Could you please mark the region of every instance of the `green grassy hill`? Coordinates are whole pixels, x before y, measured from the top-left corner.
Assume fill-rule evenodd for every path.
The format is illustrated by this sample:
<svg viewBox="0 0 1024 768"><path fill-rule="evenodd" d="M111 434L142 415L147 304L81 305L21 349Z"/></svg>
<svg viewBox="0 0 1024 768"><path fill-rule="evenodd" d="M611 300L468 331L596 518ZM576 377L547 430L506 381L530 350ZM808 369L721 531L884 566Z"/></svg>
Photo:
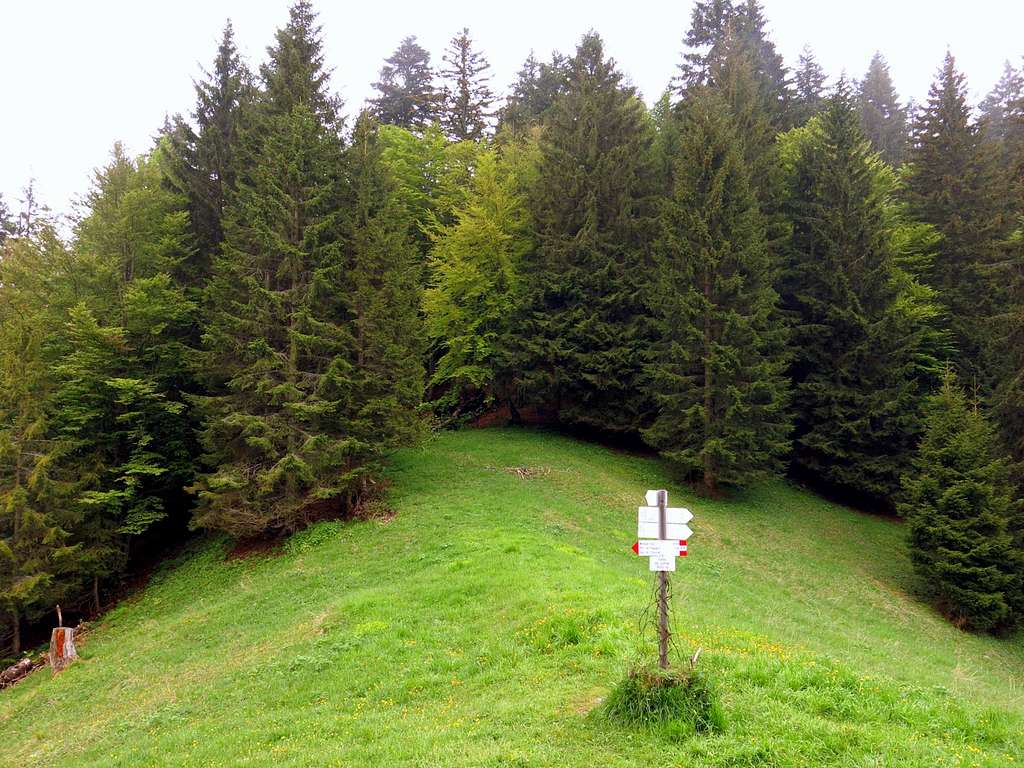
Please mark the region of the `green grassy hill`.
<svg viewBox="0 0 1024 768"><path fill-rule="evenodd" d="M1024 641L963 635L909 595L913 582L899 524L835 506L780 482L726 501L704 502L669 482L670 500L695 512L691 550L673 581L676 639L681 653L704 647L701 665L718 680L728 724L724 733L679 738L613 725L592 711L636 655L638 618L651 599L653 578L630 550L643 491L669 483L661 463L537 431L481 430L445 434L399 456L392 466L391 519L323 523L294 536L278 556L225 561L223 541L209 541L161 570L142 594L107 613L81 650L84 660L53 680L45 670L0 695L0 766L670 766L1010 766L1024 763ZM534 469L523 478L510 467Z"/></svg>

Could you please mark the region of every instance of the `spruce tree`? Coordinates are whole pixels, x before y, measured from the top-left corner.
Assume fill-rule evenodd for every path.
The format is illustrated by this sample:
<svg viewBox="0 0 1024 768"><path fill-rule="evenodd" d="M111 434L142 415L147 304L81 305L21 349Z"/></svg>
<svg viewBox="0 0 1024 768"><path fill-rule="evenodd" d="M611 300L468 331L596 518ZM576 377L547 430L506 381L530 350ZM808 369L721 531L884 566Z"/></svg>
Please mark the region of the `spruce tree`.
<svg viewBox="0 0 1024 768"><path fill-rule="evenodd" d="M857 97L862 130L874 150L879 153L886 162L895 167L900 165L905 154L908 139L906 110L900 103L890 76L888 65L880 53L875 52L864 79L858 84Z"/></svg>
<svg viewBox="0 0 1024 768"><path fill-rule="evenodd" d="M1004 140L1018 129L1014 119L1017 105L1024 96L1024 73L1014 68L1010 62L1006 60L1001 78L989 93L979 104L979 110L984 120L984 128L988 137L998 141Z"/></svg>
<svg viewBox="0 0 1024 768"><path fill-rule="evenodd" d="M760 0L697 0L691 13L691 26L684 40L687 50L680 65L679 88L683 95L690 89L710 84L717 63L732 50L741 49L748 58L771 124L777 131L789 127L791 92L788 71L767 32Z"/></svg>
<svg viewBox="0 0 1024 768"><path fill-rule="evenodd" d="M993 318L995 331L990 342L991 358L999 360L997 385L993 396L994 414L1005 444L1015 465L1015 475L1020 488L1024 491L1024 216L1017 229L1008 240L995 270L995 278L1007 286L1009 296L1005 310L997 313Z"/></svg>
<svg viewBox="0 0 1024 768"><path fill-rule="evenodd" d="M397 193L397 185L383 162L375 120L365 112L356 124L351 145L347 151L346 162L352 186L352 207L346 229L346 255L336 279L350 284L344 300L351 322L354 355L351 390L346 420L357 447L347 449L354 456L364 455L363 479L359 492L365 492L370 473L389 450L418 438L424 424L417 411L424 390L423 331L420 315L422 263L411 235L412 222Z"/></svg>
<svg viewBox="0 0 1024 768"><path fill-rule="evenodd" d="M237 143L242 110L252 101L251 76L239 56L234 40L233 26L227 21L211 72L204 72L205 78L195 84L196 103L192 116L195 128L179 116L168 133L172 146L170 170L171 183L188 198L189 219L195 244L194 256L184 266L190 286L198 295L209 276L213 257L223 238L223 216L228 197L235 185Z"/></svg>
<svg viewBox="0 0 1024 768"><path fill-rule="evenodd" d="M542 136L538 180L531 195L531 211L537 226L538 246L523 262L525 301L516 341L516 365L529 398L555 410L562 421L618 431L635 431L648 416L649 404L641 383L649 357L650 324L643 298L652 217L650 159L651 125L633 88L624 85L613 61L604 57L603 43L596 33L586 34L569 63L567 86L549 113Z"/></svg>
<svg viewBox="0 0 1024 768"><path fill-rule="evenodd" d="M952 55L947 53L944 63L929 93L929 100L914 119L912 145L908 153L904 196L914 217L935 227L942 236L928 279L950 311L952 333L958 350L956 365L962 380L987 392L992 384L991 363L984 359L990 329L987 320L1004 301L1004 287L992 279L992 266L996 258L998 244L1007 234L1006 181L998 166L995 146L985 141L981 126L971 120L971 111L967 102L965 77L957 71Z"/></svg>
<svg viewBox="0 0 1024 768"><path fill-rule="evenodd" d="M435 346L437 357L430 383L437 390L436 409L455 418L505 403L515 412L510 345L519 290L522 259L533 245L530 233L530 218L521 189L527 169L516 168L511 148L502 158L492 149L479 155L469 200L456 211L456 223L438 228L432 235L434 246L431 256L432 281L423 299L429 337Z"/></svg>
<svg viewBox="0 0 1024 768"><path fill-rule="evenodd" d="M750 183L728 104L715 92L697 91L687 111L676 164L672 195L661 204L654 283L647 293L659 322L659 338L653 363L653 388L658 406L657 418L643 436L686 474L700 477L705 492L715 494L720 483L741 485L782 468L781 458L788 452L789 417L786 408L786 377L785 326L773 285L774 271L766 242L765 225Z"/></svg>
<svg viewBox="0 0 1024 768"><path fill-rule="evenodd" d="M0 248L2 248L7 239L15 233L15 223L10 210L4 199L2 194L0 194Z"/></svg>
<svg viewBox="0 0 1024 768"><path fill-rule="evenodd" d="M381 123L403 127L415 131L421 131L439 118L441 96L435 88L429 53L417 43L415 35L404 38L391 57L385 60L385 66L381 69L379 80L372 85L380 95L371 101L375 116Z"/></svg>
<svg viewBox="0 0 1024 768"><path fill-rule="evenodd" d="M802 125L823 109L825 101L825 85L827 77L810 47L805 45L800 55L797 69L794 75L794 93L792 105L793 115L793 124Z"/></svg>
<svg viewBox="0 0 1024 768"><path fill-rule="evenodd" d="M888 189L879 181L879 163L860 131L854 98L845 80L841 80L822 115L807 130L790 173L786 212L792 228L786 273L782 281L784 305L794 319L792 376L794 385L795 443L794 456L798 473L810 480L875 501L892 500L919 432L921 391L933 362L926 353L931 330L924 321L912 280L901 274L894 258L893 233L889 230Z"/></svg>
<svg viewBox="0 0 1024 768"><path fill-rule="evenodd" d="M517 78L505 103L499 113L499 131L506 130L517 136L524 135L530 127L539 124L566 88L568 58L555 51L549 62L539 62L531 52L518 73Z"/></svg>
<svg viewBox="0 0 1024 768"><path fill-rule="evenodd" d="M1021 606L1021 551L1015 550L1008 526L1021 502L1015 498L1009 482L1007 461L998 452L995 430L976 405L971 406L951 371L947 371L939 391L928 402L924 433L911 471L903 480L904 491L898 510L908 521L911 558L921 580L941 610L961 626L982 630L997 630L1011 623Z"/></svg>
<svg viewBox="0 0 1024 768"><path fill-rule="evenodd" d="M210 469L193 487L199 498L193 525L245 536L294 530L319 514L342 510L363 484L365 454L350 430L356 380L355 342L344 292L350 283L342 247L341 147L322 64L321 42L314 18L302 3L292 9L289 23L278 32L269 63L262 69L265 91L258 106L260 133L247 137L253 164L239 178L225 217L225 238L206 297L205 367L218 394L199 400L206 415L202 439Z"/></svg>
<svg viewBox="0 0 1024 768"><path fill-rule="evenodd" d="M482 54L474 50L468 28L464 28L459 35L453 37L442 60L449 66L441 72L444 83L444 111L442 123L449 137L455 141L480 141L487 130L495 97L488 82L491 77L486 73L490 66Z"/></svg>

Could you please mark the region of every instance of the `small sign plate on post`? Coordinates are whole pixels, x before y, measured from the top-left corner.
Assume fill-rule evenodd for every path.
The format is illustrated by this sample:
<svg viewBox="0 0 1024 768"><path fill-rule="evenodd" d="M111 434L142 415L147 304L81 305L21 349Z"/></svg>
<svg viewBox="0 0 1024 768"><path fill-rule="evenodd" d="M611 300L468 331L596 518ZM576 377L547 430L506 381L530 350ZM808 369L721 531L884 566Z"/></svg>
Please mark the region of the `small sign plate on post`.
<svg viewBox="0 0 1024 768"><path fill-rule="evenodd" d="M665 508L666 523L673 524L685 524L692 520L693 516L691 512L685 508ZM638 509L638 522L651 522L655 523L659 522L659 509L656 507L640 506Z"/></svg>
<svg viewBox="0 0 1024 768"><path fill-rule="evenodd" d="M689 539L692 535L692 531L686 524L677 524L665 523L664 539ZM639 522L637 534L638 538L661 538L661 533L658 523Z"/></svg>
<svg viewBox="0 0 1024 768"><path fill-rule="evenodd" d="M653 572L675 572L676 568L676 557L670 552L662 551L655 555L652 555L649 559L649 570Z"/></svg>

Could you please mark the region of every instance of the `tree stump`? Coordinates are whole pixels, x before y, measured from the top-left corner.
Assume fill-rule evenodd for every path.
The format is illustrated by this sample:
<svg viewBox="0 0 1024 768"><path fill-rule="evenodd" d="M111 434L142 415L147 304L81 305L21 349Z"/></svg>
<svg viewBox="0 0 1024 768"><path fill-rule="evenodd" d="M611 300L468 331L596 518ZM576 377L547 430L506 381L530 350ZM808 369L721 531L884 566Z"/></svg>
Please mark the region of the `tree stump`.
<svg viewBox="0 0 1024 768"><path fill-rule="evenodd" d="M49 663L54 676L68 666L77 658L77 654L74 643L74 629L67 627L60 627L52 629L49 653Z"/></svg>

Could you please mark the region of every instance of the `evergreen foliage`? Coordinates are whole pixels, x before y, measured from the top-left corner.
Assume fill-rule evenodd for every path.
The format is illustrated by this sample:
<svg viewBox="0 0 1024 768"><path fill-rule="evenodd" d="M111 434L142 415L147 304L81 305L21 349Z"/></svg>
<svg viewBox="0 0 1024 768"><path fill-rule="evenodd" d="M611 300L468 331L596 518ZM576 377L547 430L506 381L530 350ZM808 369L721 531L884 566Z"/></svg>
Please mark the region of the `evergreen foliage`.
<svg viewBox="0 0 1024 768"><path fill-rule="evenodd" d="M951 327L958 352L955 363L962 380L988 391L992 384L991 363L984 359L990 329L987 320L1004 300L1003 286L992 279L992 266L996 259L998 244L1007 234L1005 177L999 170L995 146L985 141L981 126L971 120L971 111L967 102L965 77L957 71L952 55L947 53L942 67L929 92L929 99L914 120L912 145L908 155L904 192L911 214L919 221L933 225L942 236L928 278L949 310Z"/></svg>
<svg viewBox="0 0 1024 768"><path fill-rule="evenodd" d="M998 454L996 433L989 421L969 401L948 370L939 391L929 399L924 435L913 463L913 471L904 478L900 512L908 519L910 553L918 574L939 607L960 625L981 630L997 630L1011 623L1022 606L1022 550L1015 549L1009 526L1021 503L1014 497L1009 482L1007 461Z"/></svg>
<svg viewBox="0 0 1024 768"><path fill-rule="evenodd" d="M793 401L796 420L794 458L800 474L876 501L892 499L920 430L920 402L933 362L927 354L932 333L925 310L897 268L891 233L886 229L888 189L879 181L879 164L861 133L853 95L847 83L841 79L824 113L806 131L790 174L786 213L793 226L787 271L782 282L785 308L793 314Z"/></svg>
<svg viewBox="0 0 1024 768"><path fill-rule="evenodd" d="M889 165L898 166L903 162L908 140L907 115L906 110L900 103L893 84L887 63L882 55L876 52L872 58L867 73L856 89L862 130L873 148Z"/></svg>
<svg viewBox="0 0 1024 768"><path fill-rule="evenodd" d="M818 62L811 48L805 45L800 55L798 66L793 79L794 92L792 108L793 112L793 122L797 125L802 125L824 108L825 100L825 85L827 77L823 69Z"/></svg>
<svg viewBox="0 0 1024 768"><path fill-rule="evenodd" d="M372 85L380 95L372 100L375 116L381 123L403 127L415 131L421 131L438 119L441 97L434 86L434 72L430 65L430 54L417 43L414 35L403 39L391 57L385 60L385 66L381 69L379 80Z"/></svg>
<svg viewBox="0 0 1024 768"><path fill-rule="evenodd" d="M764 223L743 162L742 148L725 101L713 92L697 92L687 114L676 164L672 197L663 201L659 218L660 234L655 248L657 278L647 296L659 321L659 341L652 367L659 414L644 436L687 474L700 476L705 492L715 493L720 483L741 485L780 469L788 448L789 418L786 409L786 332L773 285L774 271L767 246Z"/></svg>
<svg viewBox="0 0 1024 768"><path fill-rule="evenodd" d="M781 56L768 36L762 7L759 0L697 0L691 14L691 25L684 41L688 49L680 66L679 87L683 94L690 89L710 84L714 71L721 59L738 49L748 57L763 102L767 111L770 122L776 130L788 127L791 121L789 111L792 96L788 71Z"/></svg>
<svg viewBox="0 0 1024 768"><path fill-rule="evenodd" d="M490 66L484 56L473 48L468 28L464 28L461 33L452 39L442 60L449 66L440 73L444 81L444 111L442 122L449 137L455 141L479 141L485 136L492 114L491 110L495 97L489 85L490 75L486 73Z"/></svg>
<svg viewBox="0 0 1024 768"><path fill-rule="evenodd" d="M552 55L550 62L539 62L531 52L518 73L505 104L499 114L499 129L504 128L517 135L526 133L527 129L541 122L558 98L566 89L569 59L556 51Z"/></svg>
<svg viewBox="0 0 1024 768"><path fill-rule="evenodd" d="M603 43L596 33L586 34L569 63L568 85L549 113L541 139L538 179L530 199L538 237L538 247L524 259L525 300L514 361L530 399L553 409L562 420L610 430L634 431L646 420L650 406L642 384L649 357L650 324L643 299L652 211L650 176L651 129L643 105L604 52Z"/></svg>
<svg viewBox="0 0 1024 768"><path fill-rule="evenodd" d="M236 172L235 154L242 111L252 100L251 75L241 61L234 40L233 26L227 21L211 72L205 73L205 78L195 84L196 103L192 116L195 128L178 115L168 133L172 148L169 174L172 184L187 196L189 219L195 245L193 263L185 268L189 285L199 294L209 276L213 258L223 238L223 215L229 195L233 189Z"/></svg>

